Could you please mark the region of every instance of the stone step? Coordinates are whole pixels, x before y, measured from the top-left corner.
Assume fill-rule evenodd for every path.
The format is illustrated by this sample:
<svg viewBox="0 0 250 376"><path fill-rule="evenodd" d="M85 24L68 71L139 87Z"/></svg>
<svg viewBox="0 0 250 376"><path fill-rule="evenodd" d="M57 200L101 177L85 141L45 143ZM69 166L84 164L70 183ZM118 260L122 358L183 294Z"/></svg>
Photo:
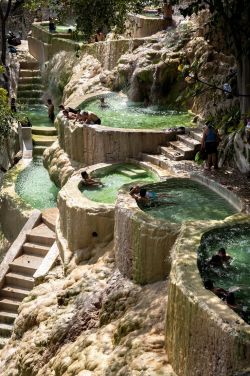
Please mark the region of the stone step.
<svg viewBox="0 0 250 376"><path fill-rule="evenodd" d="M19 98L41 98L43 94L43 91L39 90L35 90L31 89L33 90L18 90L17 97L17 98L21 97Z"/></svg>
<svg viewBox="0 0 250 376"><path fill-rule="evenodd" d="M57 134L57 129L54 127L32 127L32 134L35 135L52 136L56 136Z"/></svg>
<svg viewBox="0 0 250 376"><path fill-rule="evenodd" d="M0 310L0 322L6 324L12 324L15 320L18 315L16 314L18 313L5 311Z"/></svg>
<svg viewBox="0 0 250 376"><path fill-rule="evenodd" d="M29 276L33 276L33 275L40 265L43 259L43 258L39 256L29 255L23 254L15 259L14 261L10 263L10 270L11 272L24 273L24 274Z"/></svg>
<svg viewBox="0 0 250 376"><path fill-rule="evenodd" d="M41 83L37 83L33 84L31 83L22 84L24 83L19 83L18 88L18 93L23 91L32 90L40 90L42 93L44 88L43 85Z"/></svg>
<svg viewBox="0 0 250 376"><path fill-rule="evenodd" d="M203 135L203 131L201 130L191 130L190 132L190 136L196 140L201 142L202 140Z"/></svg>
<svg viewBox="0 0 250 376"><path fill-rule="evenodd" d="M10 299L14 299L21 302L29 293L30 290L28 289L18 288L20 287L9 285L4 285L0 292L1 296L3 296Z"/></svg>
<svg viewBox="0 0 250 376"><path fill-rule="evenodd" d="M19 73L19 77L37 77L41 76L41 74L40 70L36 69L20 69Z"/></svg>
<svg viewBox="0 0 250 376"><path fill-rule="evenodd" d="M6 344L8 340L8 338L6 338L0 337L0 349L3 349Z"/></svg>
<svg viewBox="0 0 250 376"><path fill-rule="evenodd" d="M162 158L164 158L165 157L161 154L151 154L141 153L141 157L143 161L149 162L155 165L160 167L161 162Z"/></svg>
<svg viewBox="0 0 250 376"><path fill-rule="evenodd" d="M168 162L169 158L162 154L146 154L142 153L142 156L141 156L143 160L144 161L148 163L152 164L161 168L162 170L163 168L163 176L168 176L167 170L168 172L169 168L169 164Z"/></svg>
<svg viewBox="0 0 250 376"><path fill-rule="evenodd" d="M49 208L51 209L47 209L42 212L42 220L51 231L55 232L56 224L57 219L59 215L59 212L58 208Z"/></svg>
<svg viewBox="0 0 250 376"><path fill-rule="evenodd" d="M4 324L0 323L0 336L3 337L8 338L6 337L11 337L11 336L13 329L13 325L8 324Z"/></svg>
<svg viewBox="0 0 250 376"><path fill-rule="evenodd" d="M195 153L194 149L190 147L184 143L180 141L170 141L169 143L169 147L170 146L178 152L179 152L184 155L184 159L190 159L194 158L195 154Z"/></svg>
<svg viewBox="0 0 250 376"><path fill-rule="evenodd" d="M27 105L28 104L43 104L43 100L40 98L30 98L18 97L17 102L23 104Z"/></svg>
<svg viewBox="0 0 250 376"><path fill-rule="evenodd" d="M196 152L200 150L201 145L200 141L197 140L186 135L177 135L177 140L178 140L182 142L191 148L193 148Z"/></svg>
<svg viewBox="0 0 250 376"><path fill-rule="evenodd" d="M18 308L20 304L20 302L16 300L10 299L5 298L0 296L0 310L2 311L6 311L17 312Z"/></svg>
<svg viewBox="0 0 250 376"><path fill-rule="evenodd" d="M33 156L39 156L43 155L43 154L47 147L45 146L34 146L33 151Z"/></svg>
<svg viewBox="0 0 250 376"><path fill-rule="evenodd" d="M184 154L176 150L171 147L160 147L160 150L163 155L168 158L172 160L173 160L177 161L185 159Z"/></svg>
<svg viewBox="0 0 250 376"><path fill-rule="evenodd" d="M19 84L24 85L41 84L42 84L42 80L41 76L36 76L38 77L19 77Z"/></svg>
<svg viewBox="0 0 250 376"><path fill-rule="evenodd" d="M143 154L142 157L141 165L146 168L150 170L154 170L155 166L157 166L157 172L161 179L165 179L166 177L170 175L169 166L167 162L166 163L166 158L161 155L160 156L159 158L158 160L160 164L159 165L155 163L155 160L152 161L152 162L146 157L150 157L152 155L148 154ZM154 157L157 155L153 155ZM162 158L160 158L160 157L164 157ZM145 161L144 159L145 157Z"/></svg>
<svg viewBox="0 0 250 376"><path fill-rule="evenodd" d="M46 147L50 146L57 140L57 136L46 136L38 135L34 135L32 136L33 144L36 146L46 146Z"/></svg>
<svg viewBox="0 0 250 376"><path fill-rule="evenodd" d="M55 241L56 237L54 232L52 231L43 223L32 230L27 234L27 241L31 243L35 243L42 244L49 246L53 246L52 245Z"/></svg>
<svg viewBox="0 0 250 376"><path fill-rule="evenodd" d="M6 274L5 278L5 282L8 284L17 285L17 286L29 289L32 289L34 285L34 279L31 277L23 274L13 273L10 272Z"/></svg>
<svg viewBox="0 0 250 376"><path fill-rule="evenodd" d="M21 61L20 64L20 69L29 70L39 70L39 63L36 61Z"/></svg>
<svg viewBox="0 0 250 376"><path fill-rule="evenodd" d="M34 255L36 255L44 257L46 256L50 248L42 244L26 243L23 246L23 250L25 254Z"/></svg>

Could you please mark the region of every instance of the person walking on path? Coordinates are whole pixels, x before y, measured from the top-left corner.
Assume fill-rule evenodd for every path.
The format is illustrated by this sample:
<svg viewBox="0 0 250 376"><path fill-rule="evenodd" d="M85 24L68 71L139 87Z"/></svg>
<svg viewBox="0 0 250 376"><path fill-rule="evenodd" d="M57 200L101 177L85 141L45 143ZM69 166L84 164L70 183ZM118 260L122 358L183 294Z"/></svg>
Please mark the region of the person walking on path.
<svg viewBox="0 0 250 376"><path fill-rule="evenodd" d="M207 158L206 169L210 171L213 165L214 169L218 169L218 157L217 148L220 141L220 139L217 130L213 127L211 123L207 123L206 127L203 133L202 143L201 146L201 150L204 150L207 156Z"/></svg>

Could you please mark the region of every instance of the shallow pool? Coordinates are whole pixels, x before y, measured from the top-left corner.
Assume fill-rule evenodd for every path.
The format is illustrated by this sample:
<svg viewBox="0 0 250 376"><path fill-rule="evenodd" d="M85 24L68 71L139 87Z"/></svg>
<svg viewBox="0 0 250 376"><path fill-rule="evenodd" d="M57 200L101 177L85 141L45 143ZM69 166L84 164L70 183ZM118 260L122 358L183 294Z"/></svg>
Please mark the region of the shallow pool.
<svg viewBox="0 0 250 376"><path fill-rule="evenodd" d="M185 221L196 220L221 220L228 216L232 215L236 213L236 209L229 204L226 200L211 190L200 184L190 179L183 179L173 178L152 186L147 186L147 191L152 191L156 193L157 198L153 200L153 207L139 207L151 215L156 218L167 220L174 223L181 223Z"/></svg>
<svg viewBox="0 0 250 376"><path fill-rule="evenodd" d="M118 191L122 185L131 183L132 187L135 181L146 182L153 182L158 180L156 175L141 168L135 165L129 164L123 164L125 165L120 165L115 169L110 172L105 173L105 172L100 173L92 174L93 177L98 177L104 185L103 187L82 187L80 188L86 197L93 201L103 203L111 204L115 203Z"/></svg>
<svg viewBox="0 0 250 376"><path fill-rule="evenodd" d="M69 29L73 31L75 31L76 27L72 25L56 25L56 32L59 33L68 33ZM48 24L46 25L42 25L43 28L49 31L49 26Z"/></svg>
<svg viewBox="0 0 250 376"><path fill-rule="evenodd" d="M198 253L199 267L203 280L210 279L214 282L214 286L223 288L230 291L234 292L237 304L239 304L244 308L243 317L249 324L250 322L250 250L250 225L237 225L239 226L228 227L221 229L211 231L203 237ZM211 258L212 255L216 254L221 247L225 248L227 252L232 258L231 263L221 268L208 267L207 261Z"/></svg>
<svg viewBox="0 0 250 376"><path fill-rule="evenodd" d="M47 106L43 105L29 105L31 106L25 108L21 111L24 115L28 117L32 125L32 126L39 127L49 127L53 126L53 124L48 117L48 111Z"/></svg>
<svg viewBox="0 0 250 376"><path fill-rule="evenodd" d="M95 113L102 119L102 125L112 127L138 129L142 128L161 129L179 126L191 126L192 117L190 114L167 110L154 106L144 107L143 103L137 103L129 101L126 95L113 94L104 96L108 108L100 108L100 99L93 99L92 101L86 102L81 105L81 108Z"/></svg>
<svg viewBox="0 0 250 376"><path fill-rule="evenodd" d="M22 171L20 173L17 178L16 183L15 189L17 193L23 200L34 208L41 210L47 208L56 207L57 194L59 190L56 186L50 179L47 170L43 167L42 158L36 158Z"/></svg>

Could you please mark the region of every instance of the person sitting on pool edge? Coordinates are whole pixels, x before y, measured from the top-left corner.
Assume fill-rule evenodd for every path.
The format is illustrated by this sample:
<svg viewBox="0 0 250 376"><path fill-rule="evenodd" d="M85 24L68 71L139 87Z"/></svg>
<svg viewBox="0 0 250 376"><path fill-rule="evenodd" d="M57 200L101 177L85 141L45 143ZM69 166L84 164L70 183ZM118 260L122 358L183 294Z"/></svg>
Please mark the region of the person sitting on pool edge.
<svg viewBox="0 0 250 376"><path fill-rule="evenodd" d="M93 179L87 172L88 171L82 171L81 174L82 179L81 183L86 186L103 186L103 183L101 181Z"/></svg>
<svg viewBox="0 0 250 376"><path fill-rule="evenodd" d="M82 117L82 121L83 121L87 124L96 124L100 125L101 124L101 120L97 115L92 112L88 111L82 111L81 113Z"/></svg>
<svg viewBox="0 0 250 376"><path fill-rule="evenodd" d="M204 287L212 292L221 299L224 300L225 300L229 292L222 288L216 287L214 285L213 281L209 279L209 280L204 281Z"/></svg>

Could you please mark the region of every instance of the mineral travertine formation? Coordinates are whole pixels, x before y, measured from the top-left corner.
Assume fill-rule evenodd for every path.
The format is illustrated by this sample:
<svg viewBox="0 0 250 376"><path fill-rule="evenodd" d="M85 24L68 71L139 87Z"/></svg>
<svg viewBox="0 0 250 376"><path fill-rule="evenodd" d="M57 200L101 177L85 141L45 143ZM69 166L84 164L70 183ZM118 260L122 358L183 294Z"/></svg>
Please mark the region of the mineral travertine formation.
<svg viewBox="0 0 250 376"><path fill-rule="evenodd" d="M176 376L168 362L164 346L164 314L166 303L166 294L167 282L161 282L143 287L139 287L121 276L114 266L113 244L110 244L105 250L105 254L96 255L88 264L77 266L72 262L67 276L63 276L61 266L56 266L47 277L45 283L38 285L25 300L20 308L20 314L16 322L13 336L0 356L1 376L56 376L109 376L141 376Z"/></svg>

